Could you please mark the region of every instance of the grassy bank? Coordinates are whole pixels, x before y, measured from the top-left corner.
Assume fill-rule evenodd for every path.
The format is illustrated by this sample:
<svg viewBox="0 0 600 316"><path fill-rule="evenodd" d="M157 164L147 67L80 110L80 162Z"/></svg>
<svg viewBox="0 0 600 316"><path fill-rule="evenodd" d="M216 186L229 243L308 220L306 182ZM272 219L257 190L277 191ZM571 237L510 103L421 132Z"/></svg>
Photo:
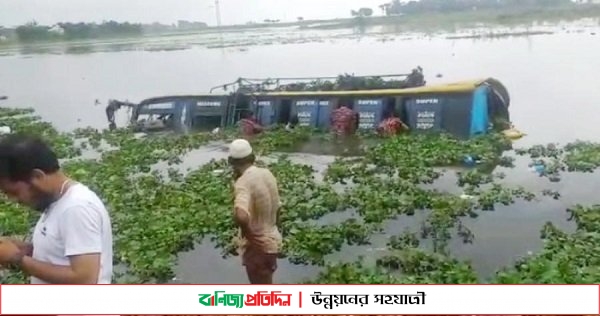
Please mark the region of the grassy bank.
<svg viewBox="0 0 600 316"><path fill-rule="evenodd" d="M400 16L385 16L339 20L304 27L310 29L340 29L360 26L369 27L387 25L397 25L403 27L407 30L416 31L449 30L483 25L498 26L512 26L542 22L550 22L573 21L585 18L596 18L600 17L600 5L581 5L579 6L571 6L564 8L555 8L528 10L477 11L446 13L436 13L416 14Z"/></svg>

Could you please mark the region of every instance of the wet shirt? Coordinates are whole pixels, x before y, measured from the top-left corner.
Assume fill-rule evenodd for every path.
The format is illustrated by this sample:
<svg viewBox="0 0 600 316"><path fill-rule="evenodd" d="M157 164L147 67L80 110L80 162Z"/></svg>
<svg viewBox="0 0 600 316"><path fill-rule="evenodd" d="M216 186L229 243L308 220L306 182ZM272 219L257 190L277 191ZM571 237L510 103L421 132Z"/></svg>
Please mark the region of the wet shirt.
<svg viewBox="0 0 600 316"><path fill-rule="evenodd" d="M259 236L257 244L251 244L242 238L240 229L240 237L242 250L251 247L258 249L266 253L272 254L279 253L282 241L282 237L277 226L277 216L280 206L280 200L277 182L272 173L267 169L250 166L235 183L235 207L247 210L250 216L250 229Z"/></svg>
<svg viewBox="0 0 600 316"><path fill-rule="evenodd" d="M240 121L239 123L242 135L247 136L253 136L263 131L262 126L259 125L255 120L246 118L241 120Z"/></svg>
<svg viewBox="0 0 600 316"><path fill-rule="evenodd" d="M390 136L398 134L402 129L403 128L403 124L401 120L399 118L395 117L391 117L384 120L380 123L379 128L380 133L385 136Z"/></svg>
<svg viewBox="0 0 600 316"><path fill-rule="evenodd" d="M335 134L339 136L343 136L351 134L354 132L355 125L356 121L356 113L352 110L347 107L343 106L332 112L332 129Z"/></svg>

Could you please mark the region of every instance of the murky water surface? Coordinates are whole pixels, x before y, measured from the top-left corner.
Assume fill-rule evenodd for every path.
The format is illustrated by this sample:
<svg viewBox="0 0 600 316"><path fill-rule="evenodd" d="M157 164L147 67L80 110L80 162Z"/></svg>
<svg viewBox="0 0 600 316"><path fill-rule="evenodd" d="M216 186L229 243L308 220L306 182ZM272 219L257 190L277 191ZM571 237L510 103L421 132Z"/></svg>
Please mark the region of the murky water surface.
<svg viewBox="0 0 600 316"><path fill-rule="evenodd" d="M505 84L511 95L511 117L516 126L529 136L515 143L517 147L550 142L564 143L578 139L597 141L600 130L598 123L600 92L596 77L600 68L598 21L583 24L559 26L537 26L544 33L533 36L499 37L492 39L457 38L490 31L484 30L426 36L413 34L392 34L388 27L376 30L374 35L360 35L351 30L328 32L285 30L256 33L240 32L221 39L216 35L194 35L121 43L99 43L94 46L29 47L0 51L0 95L10 96L1 106L33 107L46 119L55 123L59 129L68 130L81 126L106 127L104 105L95 105L96 100L105 103L109 98L126 99L134 102L159 95L206 93L210 88L243 77L331 76L341 73L371 74L404 73L418 65L423 66L429 83L448 82L474 78L495 77ZM551 221L567 229L573 228L566 220L565 209L575 203L598 203L598 177L594 175L571 175L553 185L527 171L527 160L517 159L517 168L501 171L508 174L507 182L533 188L551 188L562 193L561 201L545 199L531 203L520 203L483 214L475 220L466 220L476 239L473 245L464 245L458 240L452 243L452 252L462 258L469 259L483 276L489 276L498 268L509 264L529 251L537 251L542 245L538 234L544 222ZM238 258L224 260L207 239L192 252L180 254L177 283L242 283L247 281ZM354 260L357 254L370 255L379 253L388 236L408 229L417 230L424 214L388 222L386 235L374 235L372 247L346 247L341 252L330 256L329 260ZM277 282L297 282L316 275L318 268L297 266L280 259ZM186 155L183 168L191 168L215 159L224 158L223 144L214 144ZM303 153L291 155L296 162L309 162L321 173L334 156ZM455 177L450 173L435 185L444 188L455 187ZM351 213L328 215L322 222L334 223L348 217ZM308 144L306 149L312 153L323 145ZM128 118L122 112L118 122L124 124Z"/></svg>

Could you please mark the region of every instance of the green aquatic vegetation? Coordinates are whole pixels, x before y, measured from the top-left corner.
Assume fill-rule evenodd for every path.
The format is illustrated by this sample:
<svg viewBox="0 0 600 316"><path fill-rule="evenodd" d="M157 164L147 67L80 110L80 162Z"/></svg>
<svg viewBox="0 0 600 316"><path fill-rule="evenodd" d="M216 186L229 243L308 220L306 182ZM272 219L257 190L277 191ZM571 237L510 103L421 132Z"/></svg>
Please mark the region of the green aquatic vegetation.
<svg viewBox="0 0 600 316"><path fill-rule="evenodd" d="M267 166L274 174L277 177L283 199L282 201L283 205L282 218L284 233L288 223L293 224L297 221L305 222L310 219L316 220L329 213L342 211L342 201L331 185L324 183L317 183L314 178L314 172L313 168L307 165L294 164L289 160L282 156L278 161Z"/></svg>
<svg viewBox="0 0 600 316"><path fill-rule="evenodd" d="M493 174L485 173L481 172L476 169L471 169L473 170L468 170L464 172L457 172L458 178L457 182L458 186L463 187L468 185L469 186L478 187L484 184L487 184L493 182L495 178Z"/></svg>
<svg viewBox="0 0 600 316"><path fill-rule="evenodd" d="M508 284L530 283L543 284L590 284L597 283L600 278L600 234L598 233L600 208L596 206L590 207L577 206L569 211L577 226L576 232L572 234L565 233L551 223L547 223L542 231L542 237L545 242L544 248L540 253L523 258L515 263L514 267L499 272L493 282Z"/></svg>
<svg viewBox="0 0 600 316"><path fill-rule="evenodd" d="M534 146L528 149L520 149L515 152L520 155L529 155L532 159L530 166L538 169L540 176L545 176L552 182L557 182L561 180L561 173L568 172L579 172L588 173L593 172L600 167L600 144L589 142L577 141L568 144L563 147L558 146L557 144L539 145Z"/></svg>
<svg viewBox="0 0 600 316"><path fill-rule="evenodd" d="M548 196L551 197L556 200L559 200L561 196L560 192L548 189L546 189L542 191L542 193L544 196Z"/></svg>
<svg viewBox="0 0 600 316"><path fill-rule="evenodd" d="M10 202L3 198L4 199L0 199L0 236L6 236L25 235L35 222L38 217L34 214L15 204Z"/></svg>
<svg viewBox="0 0 600 316"><path fill-rule="evenodd" d="M348 74L339 75L335 80L318 79L305 82L298 82L286 84L281 84L279 79L271 79L260 82L261 81L254 82L243 79L243 83L241 89L252 91L330 91L353 90L362 90L385 89L404 88L417 87L425 84L421 71L414 74L409 78L401 80L393 79L386 79L376 76L365 77Z"/></svg>
<svg viewBox="0 0 600 316"><path fill-rule="evenodd" d="M406 232L400 235L395 235L390 237L388 242L386 245L388 249L399 250L403 250L407 248L417 248L420 244L420 240L415 233Z"/></svg>
<svg viewBox="0 0 600 316"><path fill-rule="evenodd" d="M435 279L435 283L448 284L460 284L477 283L477 278L471 267L467 264L440 254L430 254L418 249L412 248L408 248L391 255L385 256L377 260L377 265L387 269L389 272L398 272L402 277L407 279L399 283L405 283L407 281L418 284L429 283Z"/></svg>
<svg viewBox="0 0 600 316"><path fill-rule="evenodd" d="M313 280L305 282L308 284L396 284L400 283L398 278L379 266L373 267L370 265L364 263L362 259L361 259L356 262L348 263L331 263L326 265L324 271L320 272L318 276Z"/></svg>
<svg viewBox="0 0 600 316"><path fill-rule="evenodd" d="M50 141L56 152L59 158L71 158L80 155L81 151L78 147L74 146L74 140L67 135L60 133L48 122L41 121L41 117L34 115L34 110L30 108L18 109L4 108L0 108L0 126L9 126L13 132L25 132L39 135Z"/></svg>
<svg viewBox="0 0 600 316"><path fill-rule="evenodd" d="M503 150L509 148L509 144L501 136L494 135L462 141L446 136L419 135L415 136L403 136L382 141L365 149L364 157L338 158L327 171L326 180L331 183L346 185L346 205L354 210L368 223L381 223L401 215L412 216L418 211L428 211L427 219L421 224L421 237L433 239L434 252L445 253L449 241L452 237L451 231L455 230L458 236L466 243L472 242L473 236L469 229L462 224L461 217L478 217L477 210L493 210L497 204L511 205L518 197L527 200L533 199L533 195L520 188L513 189L494 183L495 177L476 169L459 173L458 181L460 186L465 186L465 192L473 196L474 200L464 198L442 191L427 189L423 184L432 184L445 172L436 166L455 166L461 164L466 156L476 157L482 164L498 162ZM485 184L491 184L489 188L478 188Z"/></svg>
<svg viewBox="0 0 600 316"><path fill-rule="evenodd" d="M267 137L259 137L253 141L253 145L256 149L256 153L259 155L264 155L276 150L288 149L292 148L297 144L308 140L311 136L313 131L307 128L298 127L291 131L287 131L282 127L280 126L274 129L268 131Z"/></svg>
<svg viewBox="0 0 600 316"><path fill-rule="evenodd" d="M476 208L485 211L494 211L496 205L501 204L506 206L514 203L516 199L522 199L526 201L531 201L536 198L535 194L529 192L522 187L512 188L493 183L489 188L481 190L476 188L475 186L469 187L465 189L465 193L474 198L477 202Z"/></svg>
<svg viewBox="0 0 600 316"><path fill-rule="evenodd" d="M565 146L564 149L567 153L564 158L564 163L566 166L568 171L575 172L573 171L584 172L591 172L600 167L600 145L594 143L578 141L579 142L572 143Z"/></svg>
<svg viewBox="0 0 600 316"><path fill-rule="evenodd" d="M354 244L363 245L368 244L368 239L372 231L369 226L362 225L352 218L336 225L327 225L299 224L285 234L284 251L285 256L289 258L290 262L297 264L306 264L321 265L325 264L325 256L332 253L340 251L344 244L352 245Z"/></svg>
<svg viewBox="0 0 600 316"><path fill-rule="evenodd" d="M409 248L382 257L378 259L375 266L365 263L361 257L357 262L347 263L336 263L328 264L323 272L319 273L316 279L310 281L311 284L471 284L478 283L478 278L469 264L438 254L431 254L419 249Z"/></svg>
<svg viewBox="0 0 600 316"><path fill-rule="evenodd" d="M278 179L282 201L281 230L284 237L282 257L293 263L319 265L324 269L314 283L480 283L469 263L453 259L447 245L454 237L468 244L476 238L465 223L465 219L477 218L481 212L494 210L498 205L509 205L520 199L531 202L536 196L524 188L509 186L499 181L505 176L490 172L496 164L512 167L513 158L501 155L511 143L498 134L463 141L444 135L406 135L390 139L379 139L367 134L358 136L354 143L336 143L337 147L349 157L339 157L324 171L324 181L318 180L313 166L293 162L288 155L275 152L293 150L308 139L331 140L330 136L301 128L292 131L276 128L252 140L260 164L268 167ZM45 136L65 160L62 166L69 175L91 187L103 198L111 213L114 229L115 263L127 271L115 282L168 282L174 275L173 269L178 253L192 249L199 242L211 240L226 258L237 254L235 239L237 232L231 214L233 179L226 160L215 160L203 165L191 164L189 170L181 170L182 159L190 152L214 141L225 143L235 138L237 131L227 130L219 134L157 135L141 137L128 130L100 131L89 128L62 134L33 115L31 110L0 109L0 122L18 131L27 131ZM527 257L499 273L491 282L510 283L592 283L600 280L596 267L598 259L592 254L600 241L596 235L600 224L598 208L577 207L571 211L572 219L579 227L575 234L567 234L549 225L544 230L545 248L538 254ZM538 146L517 153L531 156L545 166L544 175L558 177L561 172L591 171L600 165L600 145L580 142L564 146ZM374 264L361 261L346 263L329 262L327 257L347 246L369 245L374 235L384 233L383 229L391 220L419 215L419 223L404 234L391 237L383 256L371 258ZM39 216L3 199L0 203L0 236L26 236ZM437 180L448 172L441 168L458 168L456 186L439 188ZM26 281L21 273L0 273L0 283L17 283ZM541 194L557 199L561 193L545 189ZM85 159L78 154L97 151L95 158ZM479 163L462 167L468 156ZM424 244L433 246L428 251Z"/></svg>

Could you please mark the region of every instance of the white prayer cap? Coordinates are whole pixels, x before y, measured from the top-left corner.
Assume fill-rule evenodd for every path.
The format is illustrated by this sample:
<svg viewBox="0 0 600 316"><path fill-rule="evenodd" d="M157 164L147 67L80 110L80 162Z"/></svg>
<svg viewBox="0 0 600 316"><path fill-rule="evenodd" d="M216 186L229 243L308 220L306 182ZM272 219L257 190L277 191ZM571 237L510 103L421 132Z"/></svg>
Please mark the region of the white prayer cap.
<svg viewBox="0 0 600 316"><path fill-rule="evenodd" d="M243 139L237 139L232 142L229 147L229 155L231 158L238 159L245 158L251 155L253 151L251 146L249 142L247 140Z"/></svg>

